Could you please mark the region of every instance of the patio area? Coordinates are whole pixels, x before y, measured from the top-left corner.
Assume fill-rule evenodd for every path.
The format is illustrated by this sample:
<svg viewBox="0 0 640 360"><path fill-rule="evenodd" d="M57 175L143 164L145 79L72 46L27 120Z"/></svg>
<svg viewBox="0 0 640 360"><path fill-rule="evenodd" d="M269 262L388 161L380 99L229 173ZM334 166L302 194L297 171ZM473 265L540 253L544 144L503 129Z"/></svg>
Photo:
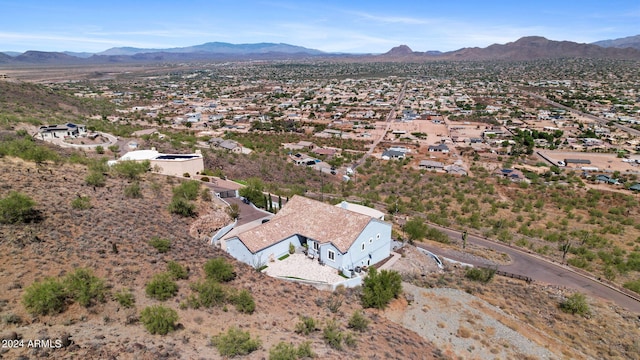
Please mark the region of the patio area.
<svg viewBox="0 0 640 360"><path fill-rule="evenodd" d="M294 253L284 259L266 263L268 267L262 272L273 277L280 277L298 279L321 283L332 284L345 281L346 279L338 274L337 270L329 266L319 264L317 260L313 260L302 254Z"/></svg>

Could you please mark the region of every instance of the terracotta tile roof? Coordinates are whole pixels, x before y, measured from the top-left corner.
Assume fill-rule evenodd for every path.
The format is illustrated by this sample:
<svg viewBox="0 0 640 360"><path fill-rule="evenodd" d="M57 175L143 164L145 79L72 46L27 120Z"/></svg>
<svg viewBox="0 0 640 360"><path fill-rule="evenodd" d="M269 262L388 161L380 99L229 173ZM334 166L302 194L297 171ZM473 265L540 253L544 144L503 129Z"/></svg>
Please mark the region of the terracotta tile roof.
<svg viewBox="0 0 640 360"><path fill-rule="evenodd" d="M237 235L240 240L251 252L255 253L292 235L298 234L322 243L333 243L340 252L346 253L349 248L369 222L373 220L371 217L300 196L294 196L270 221L254 228L243 232Z"/></svg>

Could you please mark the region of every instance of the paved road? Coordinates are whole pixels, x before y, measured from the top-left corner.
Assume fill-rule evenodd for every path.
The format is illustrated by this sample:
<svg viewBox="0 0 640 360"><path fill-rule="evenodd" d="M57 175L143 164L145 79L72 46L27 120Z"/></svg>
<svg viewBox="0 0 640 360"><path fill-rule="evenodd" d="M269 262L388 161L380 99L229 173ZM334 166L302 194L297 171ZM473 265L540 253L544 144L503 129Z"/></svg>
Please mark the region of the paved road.
<svg viewBox="0 0 640 360"><path fill-rule="evenodd" d="M396 109L404 99L407 82L405 82L398 96L394 105L390 111L386 119L386 126L385 130L381 136L381 137L377 139L372 145L370 149L364 154L362 158L355 163L352 167L353 171L354 170L365 162L366 158L370 156L375 150L378 144L383 140L390 128L391 124L395 118L395 113Z"/></svg>
<svg viewBox="0 0 640 360"><path fill-rule="evenodd" d="M468 243L492 249L496 251L508 254L512 260L511 265L497 265L498 270L530 277L537 282L552 284L575 289L588 295L612 301L618 305L636 313L640 313L640 301L635 300L599 282L577 273L566 267L541 258L533 254L479 237L469 234L467 239ZM461 257L454 252L423 244L417 245L437 254L459 261L469 263L473 265L489 265L487 260L471 260ZM457 231L432 225L447 234L455 242L461 243L461 233Z"/></svg>

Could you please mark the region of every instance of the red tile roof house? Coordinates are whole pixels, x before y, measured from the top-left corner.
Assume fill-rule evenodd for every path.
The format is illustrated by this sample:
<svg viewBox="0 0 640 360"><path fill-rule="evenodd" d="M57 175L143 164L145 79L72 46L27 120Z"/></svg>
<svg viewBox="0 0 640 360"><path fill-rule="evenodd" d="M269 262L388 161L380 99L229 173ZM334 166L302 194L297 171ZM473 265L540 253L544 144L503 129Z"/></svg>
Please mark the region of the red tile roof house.
<svg viewBox="0 0 640 360"><path fill-rule="evenodd" d="M260 264L267 264L270 259L276 259L288 253L290 243L298 248L306 244L308 248L308 256L314 258L322 264L335 268L347 276L351 276L356 267L371 266L389 257L391 250L391 224L367 215L327 204L300 196L295 196L269 221L224 240L222 248L238 260L253 266Z"/></svg>

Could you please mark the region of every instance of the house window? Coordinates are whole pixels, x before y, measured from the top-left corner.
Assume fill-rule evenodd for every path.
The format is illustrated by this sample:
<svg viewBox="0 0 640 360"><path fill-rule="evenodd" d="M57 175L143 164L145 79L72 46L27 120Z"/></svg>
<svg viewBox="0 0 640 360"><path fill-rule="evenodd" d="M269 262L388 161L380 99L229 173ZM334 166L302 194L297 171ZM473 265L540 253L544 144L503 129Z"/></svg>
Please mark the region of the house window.
<svg viewBox="0 0 640 360"><path fill-rule="evenodd" d="M376 240L380 240L381 235L378 233L376 236Z"/></svg>
<svg viewBox="0 0 640 360"><path fill-rule="evenodd" d="M372 243L373 242L373 238L370 238L369 241L369 243Z"/></svg>
<svg viewBox="0 0 640 360"><path fill-rule="evenodd" d="M335 261L335 252L332 250L328 250L328 259L334 261Z"/></svg>
<svg viewBox="0 0 640 360"><path fill-rule="evenodd" d="M365 245L364 241L361 245L361 250L364 251L365 251Z"/></svg>
<svg viewBox="0 0 640 360"><path fill-rule="evenodd" d="M313 242L313 249L317 251L318 249L319 251L319 243L317 242Z"/></svg>

